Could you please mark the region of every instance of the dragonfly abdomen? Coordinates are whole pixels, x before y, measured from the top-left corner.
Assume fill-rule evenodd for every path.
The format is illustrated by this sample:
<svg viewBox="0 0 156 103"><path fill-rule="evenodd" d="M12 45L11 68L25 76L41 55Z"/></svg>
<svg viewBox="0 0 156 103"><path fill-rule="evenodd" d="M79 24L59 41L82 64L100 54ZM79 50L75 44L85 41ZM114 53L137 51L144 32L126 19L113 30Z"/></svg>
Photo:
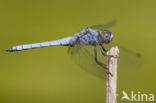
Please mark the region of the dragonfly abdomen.
<svg viewBox="0 0 156 103"><path fill-rule="evenodd" d="M14 46L7 50L5 51L9 52L18 51L30 49L44 47L50 46L65 45L70 45L70 41L74 38L72 37L67 37L65 38L53 41L45 42L38 43L28 44Z"/></svg>

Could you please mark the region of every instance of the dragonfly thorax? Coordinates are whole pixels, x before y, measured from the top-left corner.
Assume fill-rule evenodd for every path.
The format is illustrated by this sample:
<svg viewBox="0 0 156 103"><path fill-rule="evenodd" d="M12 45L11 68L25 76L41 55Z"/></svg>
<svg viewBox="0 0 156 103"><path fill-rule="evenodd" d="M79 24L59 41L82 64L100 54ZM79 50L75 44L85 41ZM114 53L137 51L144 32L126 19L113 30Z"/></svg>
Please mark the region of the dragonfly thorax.
<svg viewBox="0 0 156 103"><path fill-rule="evenodd" d="M104 32L102 32L103 43L107 43L106 44L110 43L113 38L113 34L107 30L104 30Z"/></svg>

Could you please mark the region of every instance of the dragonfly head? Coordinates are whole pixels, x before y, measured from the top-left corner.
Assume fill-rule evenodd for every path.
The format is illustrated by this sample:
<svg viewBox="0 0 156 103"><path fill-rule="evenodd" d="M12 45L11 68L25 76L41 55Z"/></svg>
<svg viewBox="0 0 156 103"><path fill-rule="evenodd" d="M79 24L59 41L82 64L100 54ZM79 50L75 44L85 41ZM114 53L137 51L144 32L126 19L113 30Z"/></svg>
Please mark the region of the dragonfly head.
<svg viewBox="0 0 156 103"><path fill-rule="evenodd" d="M107 30L104 30L103 34L102 32L103 42L103 43L107 43L106 44L110 43L113 38L113 34Z"/></svg>

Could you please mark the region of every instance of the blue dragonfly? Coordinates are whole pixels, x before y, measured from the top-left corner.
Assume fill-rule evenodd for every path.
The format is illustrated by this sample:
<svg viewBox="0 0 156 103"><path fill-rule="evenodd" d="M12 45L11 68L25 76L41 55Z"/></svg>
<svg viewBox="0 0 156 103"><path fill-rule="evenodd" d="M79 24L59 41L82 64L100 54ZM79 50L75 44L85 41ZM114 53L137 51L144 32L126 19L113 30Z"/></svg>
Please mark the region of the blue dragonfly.
<svg viewBox="0 0 156 103"><path fill-rule="evenodd" d="M109 48L114 45L116 44L112 43L113 35L108 29L114 25L115 23L115 21L110 22L105 24L99 24L88 27L75 34L74 36L67 37L57 40L50 41L46 42L36 43L20 45L14 46L6 50L8 52L12 52L25 50L43 47L54 46L67 46L69 47L68 52L72 57L75 62L82 68L86 71L92 74L101 78L105 78L105 72L107 72L106 60L106 53ZM140 65L142 59L140 54L120 46L119 47L119 48L121 52L124 56L120 56L123 57L131 57L127 59L129 61L126 63L129 63L135 65ZM123 63L121 62L121 64L129 65L130 64ZM106 46L108 46L108 49L106 49ZM98 52L98 48L99 50L101 52ZM119 57L119 60L120 62L120 58ZM126 61L124 60L122 60L121 58L122 61Z"/></svg>

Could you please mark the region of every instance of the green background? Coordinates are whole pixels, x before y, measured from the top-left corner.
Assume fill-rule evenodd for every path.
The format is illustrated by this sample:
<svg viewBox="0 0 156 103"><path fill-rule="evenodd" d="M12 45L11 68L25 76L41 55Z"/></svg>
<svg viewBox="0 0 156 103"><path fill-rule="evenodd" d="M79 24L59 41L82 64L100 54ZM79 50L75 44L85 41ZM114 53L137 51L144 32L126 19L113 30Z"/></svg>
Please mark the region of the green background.
<svg viewBox="0 0 156 103"><path fill-rule="evenodd" d="M139 69L118 68L118 102L121 102L122 91L128 92L129 96L132 89L136 94L139 90L142 93L151 93L156 94L156 74L155 76L156 68L155 64L156 42L156 0L0 0L0 103L72 103L105 103L105 80L96 77L87 73L74 63L71 58L67 53L67 47L50 47L19 52L7 53L4 51L14 45L20 44L40 42L45 41L49 41L72 35L77 32L86 27L92 25L107 22L115 19L117 23L111 31L114 35L114 41L128 48L141 52L144 59L144 65ZM121 35L117 37L118 33ZM126 100L122 102L127 102Z"/></svg>

